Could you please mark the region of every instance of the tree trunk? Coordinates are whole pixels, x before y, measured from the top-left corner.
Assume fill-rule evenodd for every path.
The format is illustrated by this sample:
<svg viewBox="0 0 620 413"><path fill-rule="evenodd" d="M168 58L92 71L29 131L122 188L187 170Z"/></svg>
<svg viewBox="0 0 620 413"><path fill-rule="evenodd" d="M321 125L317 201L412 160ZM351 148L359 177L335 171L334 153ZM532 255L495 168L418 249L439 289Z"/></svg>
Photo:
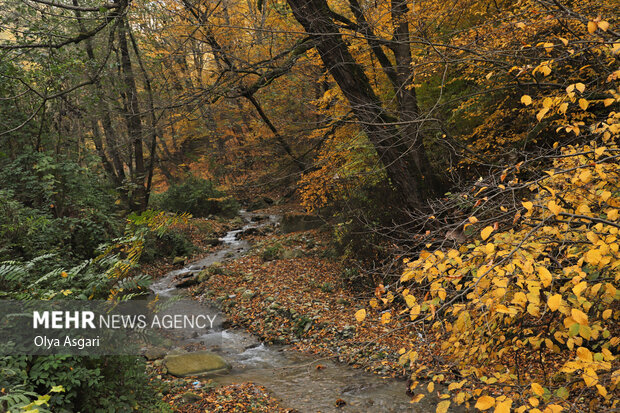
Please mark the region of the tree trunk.
<svg viewBox="0 0 620 413"><path fill-rule="evenodd" d="M421 146L411 146L409 140L403 135L401 126L406 125L386 112L371 86L368 78L359 64L355 61L339 32L339 28L332 19L332 15L325 0L287 0L297 21L303 26L306 31L317 39L317 50L324 64L348 100L353 112L375 148L391 181L404 203L408 206L416 208L421 206L429 191L421 161Z"/></svg>
<svg viewBox="0 0 620 413"><path fill-rule="evenodd" d="M145 183L147 176L144 159L143 148L143 131L136 84L128 48L126 20L121 19L119 23L118 34L121 67L123 78L124 93L126 97L126 108L125 119L129 137L133 150L134 171L133 182L135 186L131 209L137 211L141 211L147 209L148 195Z"/></svg>

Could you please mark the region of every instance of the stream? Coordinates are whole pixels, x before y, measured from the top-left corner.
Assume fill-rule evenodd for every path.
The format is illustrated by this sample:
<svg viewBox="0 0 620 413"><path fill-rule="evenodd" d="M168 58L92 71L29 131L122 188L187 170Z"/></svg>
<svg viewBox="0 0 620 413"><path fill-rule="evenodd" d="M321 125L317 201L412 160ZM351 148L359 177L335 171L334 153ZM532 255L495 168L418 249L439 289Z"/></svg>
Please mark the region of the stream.
<svg viewBox="0 0 620 413"><path fill-rule="evenodd" d="M189 333L175 341L187 344L194 342L203 344L205 348L225 358L232 366L230 373L213 377L217 384L225 385L234 383L251 382L264 386L288 408L293 408L301 412L416 412L434 411L430 404L419 403L415 405L410 404L410 397L405 394L406 385L403 381L387 378L324 359L294 351L285 346L265 345L244 329L226 329L221 327L223 320L219 320L216 327L207 334ZM255 214L242 211L241 215L246 222L243 228L231 231L221 238L222 244L221 249L178 270L172 271L151 285L151 290L163 299L187 293L173 286L177 277L198 272L214 263L240 256L249 250L250 243L238 237L246 230L266 225L275 225L280 218L272 215L261 221L253 221ZM217 313L219 319L223 316L214 304L183 300L184 305L195 306L186 310L190 312L204 312ZM336 402L339 398L347 404L336 408ZM325 368L316 369L319 364Z"/></svg>

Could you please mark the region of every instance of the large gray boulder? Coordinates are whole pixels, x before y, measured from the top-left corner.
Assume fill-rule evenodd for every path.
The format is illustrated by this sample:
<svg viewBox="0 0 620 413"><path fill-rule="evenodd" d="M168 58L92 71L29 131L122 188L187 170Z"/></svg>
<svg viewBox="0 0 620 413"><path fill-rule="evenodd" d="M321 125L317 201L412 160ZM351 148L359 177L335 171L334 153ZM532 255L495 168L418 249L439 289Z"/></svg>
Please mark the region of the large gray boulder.
<svg viewBox="0 0 620 413"><path fill-rule="evenodd" d="M196 352L173 355L167 355L164 359L164 364L167 369L168 373L178 377L193 376L198 376L225 373L229 371L231 367L229 363L220 356L207 351Z"/></svg>

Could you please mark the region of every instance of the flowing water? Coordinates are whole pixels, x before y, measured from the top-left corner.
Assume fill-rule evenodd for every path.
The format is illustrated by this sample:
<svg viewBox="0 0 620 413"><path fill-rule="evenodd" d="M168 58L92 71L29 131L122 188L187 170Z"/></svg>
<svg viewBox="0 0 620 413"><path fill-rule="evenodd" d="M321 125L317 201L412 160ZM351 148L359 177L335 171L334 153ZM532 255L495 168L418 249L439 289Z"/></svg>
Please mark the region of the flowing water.
<svg viewBox="0 0 620 413"><path fill-rule="evenodd" d="M264 386L277 398L281 400L283 406L303 412L420 412L435 411L429 404L410 404L410 397L405 394L406 384L402 381L386 378L328 360L290 350L285 346L268 346L246 331L239 329L222 329L221 320L217 327L208 334L191 333L179 339L186 344L197 342L228 360L232 367L230 373L214 377L214 381L220 384L251 382ZM243 212L243 216L247 223L243 228L229 232L221 239L223 246L220 250L188 265L184 268L170 272L151 286L153 292L163 298L185 293L174 287L175 280L180 276L198 272L211 264L241 255L249 250L250 243L238 238L240 234L251 228L275 224L279 218L273 215L261 222L252 221L254 214ZM188 302L184 299L183 303L195 308L187 308L187 312L207 312L220 314L215 306L196 301ZM338 400L345 401L345 405L335 407ZM317 370L317 365L323 366Z"/></svg>

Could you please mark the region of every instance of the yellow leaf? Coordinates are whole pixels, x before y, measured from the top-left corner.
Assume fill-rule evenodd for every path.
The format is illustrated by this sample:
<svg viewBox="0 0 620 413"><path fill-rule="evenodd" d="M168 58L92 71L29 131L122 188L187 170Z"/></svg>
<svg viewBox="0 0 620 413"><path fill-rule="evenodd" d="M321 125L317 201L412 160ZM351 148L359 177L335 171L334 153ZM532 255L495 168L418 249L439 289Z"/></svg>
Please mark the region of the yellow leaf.
<svg viewBox="0 0 620 413"><path fill-rule="evenodd" d="M567 39L560 37L557 38L565 45L563 46L567 46L569 42Z"/></svg>
<svg viewBox="0 0 620 413"><path fill-rule="evenodd" d="M548 287L551 283L553 278L551 273L547 270L547 268L540 266L542 267L538 267L538 273L542 283L544 287Z"/></svg>
<svg viewBox="0 0 620 413"><path fill-rule="evenodd" d="M528 400L531 406L536 407L538 406L540 402L539 401L538 399L534 397L530 397Z"/></svg>
<svg viewBox="0 0 620 413"><path fill-rule="evenodd" d="M588 32L590 33L594 33L596 30L598 26L597 22L591 21L589 21L587 25Z"/></svg>
<svg viewBox="0 0 620 413"><path fill-rule="evenodd" d="M468 218L469 222L472 224L474 224L478 222L478 219L474 216L472 216Z"/></svg>
<svg viewBox="0 0 620 413"><path fill-rule="evenodd" d="M521 98L521 103L525 105L525 106L529 106L532 102L532 98L528 95L523 95Z"/></svg>
<svg viewBox="0 0 620 413"><path fill-rule="evenodd" d="M563 411L565 409L561 406L556 404L550 404L549 406L548 404L545 410L545 413L549 412L550 413L559 413Z"/></svg>
<svg viewBox="0 0 620 413"><path fill-rule="evenodd" d="M586 99L582 98L580 98L579 101L579 105L582 110L586 110L588 108L589 104L589 103Z"/></svg>
<svg viewBox="0 0 620 413"><path fill-rule="evenodd" d="M607 396L607 392L606 388L598 384L597 383L596 387L598 391L598 392L601 396L605 397Z"/></svg>
<svg viewBox="0 0 620 413"><path fill-rule="evenodd" d="M588 349L583 347L579 347L576 352L577 356L580 360L588 362L592 362L593 358L592 353Z"/></svg>
<svg viewBox="0 0 620 413"><path fill-rule="evenodd" d="M595 371L591 368L586 368L582 374L582 378L587 386L589 387L593 386L598 383L598 377Z"/></svg>
<svg viewBox="0 0 620 413"><path fill-rule="evenodd" d="M615 99L613 98L609 98L604 100L603 101L605 107L609 106L614 103Z"/></svg>
<svg viewBox="0 0 620 413"><path fill-rule="evenodd" d="M445 400L437 404L436 413L447 413L451 403L449 400Z"/></svg>
<svg viewBox="0 0 620 413"><path fill-rule="evenodd" d="M412 307L415 305L416 301L415 297L412 295L407 295L405 298L405 299L407 306L411 308Z"/></svg>
<svg viewBox="0 0 620 413"><path fill-rule="evenodd" d="M619 212L618 209L613 209L607 212L607 217L608 219L613 221L617 220L619 216Z"/></svg>
<svg viewBox="0 0 620 413"><path fill-rule="evenodd" d="M606 21L601 21L597 23L598 27L599 28L604 31L607 31L609 27L609 23Z"/></svg>
<svg viewBox="0 0 620 413"><path fill-rule="evenodd" d="M587 288L587 282L583 281L581 282L572 288L573 293L578 297L580 296L583 291Z"/></svg>
<svg viewBox="0 0 620 413"><path fill-rule="evenodd" d="M588 323L588 316L580 310L578 309L572 308L571 311L571 316L576 322L580 324L587 325Z"/></svg>
<svg viewBox="0 0 620 413"><path fill-rule="evenodd" d="M434 389L434 382L431 381L427 386L427 391L428 393L432 393Z"/></svg>
<svg viewBox="0 0 620 413"><path fill-rule="evenodd" d="M611 317L612 313L612 310L610 309L606 309L608 310L603 311L602 316L605 320Z"/></svg>
<svg viewBox="0 0 620 413"><path fill-rule="evenodd" d="M68 273L64 271L61 272L61 277L65 278L68 277Z"/></svg>
<svg viewBox="0 0 620 413"><path fill-rule="evenodd" d="M529 211L532 210L533 206L533 203L528 201L526 202L522 202L523 207Z"/></svg>
<svg viewBox="0 0 620 413"><path fill-rule="evenodd" d="M486 395L481 397L477 400L475 407L476 408L480 410L486 410L494 406L495 404L495 398Z"/></svg>
<svg viewBox="0 0 620 413"><path fill-rule="evenodd" d="M358 322L362 322L366 317L366 310L364 309L360 309L355 313L355 317Z"/></svg>
<svg viewBox="0 0 620 413"><path fill-rule="evenodd" d="M485 247L485 251L487 255L492 255L495 250L495 245L491 243L487 243Z"/></svg>
<svg viewBox="0 0 620 413"><path fill-rule="evenodd" d="M410 313L410 319L413 320L419 316L420 312L420 307L419 305L415 305L411 308Z"/></svg>
<svg viewBox="0 0 620 413"><path fill-rule="evenodd" d="M540 123L544 117L549 110L549 108L544 108L540 110L536 116L537 119Z"/></svg>
<svg viewBox="0 0 620 413"><path fill-rule="evenodd" d="M511 410L512 400L510 399L497 403L495 408L494 413L510 413Z"/></svg>
<svg viewBox="0 0 620 413"><path fill-rule="evenodd" d="M445 300L447 294L444 288L438 290L437 294L441 300Z"/></svg>
<svg viewBox="0 0 620 413"><path fill-rule="evenodd" d="M483 240L486 240L490 235L493 231L493 227L491 226L486 226L481 232L481 236Z"/></svg>
<svg viewBox="0 0 620 413"><path fill-rule="evenodd" d="M576 82L575 87L578 91L582 93L584 92L586 87L585 86L583 83L577 83Z"/></svg>
<svg viewBox="0 0 620 413"><path fill-rule="evenodd" d="M585 260L590 264L595 265L599 263L602 258L602 256L599 250L597 249L592 249L585 253Z"/></svg>
<svg viewBox="0 0 620 413"><path fill-rule="evenodd" d="M426 396L425 395L421 393L412 398L410 402L413 403L417 403L422 399Z"/></svg>
<svg viewBox="0 0 620 413"><path fill-rule="evenodd" d="M534 383L531 384L531 388L534 394L541 396L544 394L544 388L539 384L534 382Z"/></svg>
<svg viewBox="0 0 620 413"><path fill-rule="evenodd" d="M568 108L568 103L562 103L559 107L559 109L560 113L565 114Z"/></svg>
<svg viewBox="0 0 620 413"><path fill-rule="evenodd" d="M558 310L562 303L562 297L560 294L556 294L548 298L548 307L553 311L554 311Z"/></svg>
<svg viewBox="0 0 620 413"><path fill-rule="evenodd" d="M550 97L546 97L543 101L543 108L551 108L552 104L553 106L553 101Z"/></svg>
<svg viewBox="0 0 620 413"><path fill-rule="evenodd" d="M562 212L562 209L556 202L552 200L547 205L547 206L552 213L557 216Z"/></svg>
<svg viewBox="0 0 620 413"><path fill-rule="evenodd" d="M387 324L390 322L391 318L391 314L390 312L386 312L382 314L381 319L381 323L383 324Z"/></svg>

